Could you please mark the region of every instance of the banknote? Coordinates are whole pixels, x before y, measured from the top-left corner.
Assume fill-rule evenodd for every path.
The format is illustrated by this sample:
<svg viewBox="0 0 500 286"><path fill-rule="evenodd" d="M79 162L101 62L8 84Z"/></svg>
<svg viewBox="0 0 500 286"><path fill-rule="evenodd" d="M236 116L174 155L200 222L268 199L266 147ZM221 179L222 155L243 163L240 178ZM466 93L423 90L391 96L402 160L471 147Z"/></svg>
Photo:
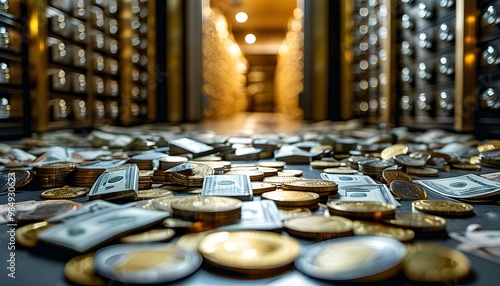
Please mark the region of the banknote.
<svg viewBox="0 0 500 286"><path fill-rule="evenodd" d="M223 175L215 175L205 176L203 183L202 191L201 195L208 196L219 196L230 197L239 199L243 201L251 201L253 198L253 194L250 180L248 175L240 174L225 174Z"/></svg>
<svg viewBox="0 0 500 286"><path fill-rule="evenodd" d="M281 230L283 225L279 211L274 201L268 200L263 200L259 201L242 202L241 213L241 219L237 223L216 228L218 230L264 230L268 231Z"/></svg>
<svg viewBox="0 0 500 286"><path fill-rule="evenodd" d="M181 138L173 140L169 141L170 151L170 155L175 155L187 153L191 153L196 157L205 155L209 154L213 152L214 148L206 144L193 140L189 138Z"/></svg>
<svg viewBox="0 0 500 286"><path fill-rule="evenodd" d="M354 185L367 184L376 184L376 183L371 177L364 175L341 175L337 174L321 173L321 178L325 180L332 181L337 183L339 187L344 186Z"/></svg>
<svg viewBox="0 0 500 286"><path fill-rule="evenodd" d="M338 193L336 197L330 196L329 201L353 201L368 202L366 201L375 202L383 202L397 206L400 206L400 203L395 200L390 191L385 185L381 184L366 184L362 185L351 185L339 186Z"/></svg>
<svg viewBox="0 0 500 286"><path fill-rule="evenodd" d="M147 226L160 221L171 215L167 212L162 212L137 208L119 208L103 213L99 213L90 217L85 216L80 219L61 223L38 233L38 239L43 242L67 248L79 252L84 252L102 243L123 233Z"/></svg>
<svg viewBox="0 0 500 286"><path fill-rule="evenodd" d="M415 180L415 182L430 190L445 196L455 198L478 198L500 194L500 183L474 174L468 174L462 176L430 180Z"/></svg>
<svg viewBox="0 0 500 286"><path fill-rule="evenodd" d="M139 168L134 164L127 164L118 167L109 169L99 176L89 192L88 199L113 199L137 195L139 179Z"/></svg>

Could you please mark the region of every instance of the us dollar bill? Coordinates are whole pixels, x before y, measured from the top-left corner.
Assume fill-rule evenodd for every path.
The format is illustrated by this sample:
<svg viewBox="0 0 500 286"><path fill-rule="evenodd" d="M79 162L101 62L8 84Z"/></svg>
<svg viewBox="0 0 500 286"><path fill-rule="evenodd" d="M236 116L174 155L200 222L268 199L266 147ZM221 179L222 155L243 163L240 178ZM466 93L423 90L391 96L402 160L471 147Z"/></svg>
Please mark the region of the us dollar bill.
<svg viewBox="0 0 500 286"><path fill-rule="evenodd" d="M88 196L89 200L98 199L109 200L137 195L138 191L139 177L139 168L134 164L127 164L118 167L109 169L99 176L89 192Z"/></svg>
<svg viewBox="0 0 500 286"><path fill-rule="evenodd" d="M70 249L81 253L89 250L121 234L156 223L168 217L171 213L148 210L137 208L119 208L103 213L99 212L90 217L85 216L80 219L61 223L38 233L38 239L42 242Z"/></svg>
<svg viewBox="0 0 500 286"><path fill-rule="evenodd" d="M230 197L239 199L243 201L251 201L253 198L253 194L250 180L248 175L240 174L225 174L223 175L211 175L204 178L201 195L206 196L219 196Z"/></svg>
<svg viewBox="0 0 500 286"><path fill-rule="evenodd" d="M376 184L376 183L371 177L364 175L341 175L335 174L321 173L321 178L325 180L336 182L339 187L344 186L354 185L367 184Z"/></svg>
<svg viewBox="0 0 500 286"><path fill-rule="evenodd" d="M415 180L415 182L430 190L445 196L453 198L478 198L500 194L500 183L474 174L468 174L462 176L430 180Z"/></svg>
<svg viewBox="0 0 500 286"><path fill-rule="evenodd" d="M378 202L383 202L397 206L401 206L392 195L389 189L385 185L379 184L366 184L364 185L351 185L339 186L338 193L336 197L330 196L330 201L341 201Z"/></svg>

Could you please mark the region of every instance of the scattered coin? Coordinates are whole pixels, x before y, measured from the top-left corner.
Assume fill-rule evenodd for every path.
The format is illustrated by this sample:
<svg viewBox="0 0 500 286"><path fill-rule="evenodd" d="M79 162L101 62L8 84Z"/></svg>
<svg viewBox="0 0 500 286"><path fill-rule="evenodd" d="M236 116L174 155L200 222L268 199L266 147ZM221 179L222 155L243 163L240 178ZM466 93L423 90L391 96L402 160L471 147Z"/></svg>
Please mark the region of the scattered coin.
<svg viewBox="0 0 500 286"><path fill-rule="evenodd" d="M381 158L384 160L388 160L393 158L394 156L408 153L409 147L403 144L397 144L388 147L381 151Z"/></svg>
<svg viewBox="0 0 500 286"><path fill-rule="evenodd" d="M379 221L385 218L390 217L394 217L396 208L396 206L387 203L379 202L357 202L349 201L343 202L337 201L333 201L327 203L328 210L331 215L337 215L357 219L365 219Z"/></svg>
<svg viewBox="0 0 500 286"><path fill-rule="evenodd" d="M27 248L31 248L35 247L38 241L37 233L54 225L45 221L39 222L25 225L20 227L16 229L16 244Z"/></svg>
<svg viewBox="0 0 500 286"><path fill-rule="evenodd" d="M446 220L443 218L437 216L417 214L413 213L407 213L403 214L396 214L393 219L385 219L383 222L396 227L401 227L423 232L437 232L444 231L446 227Z"/></svg>
<svg viewBox="0 0 500 286"><path fill-rule="evenodd" d="M425 167L421 168L408 167L407 169L407 173L410 175L426 177L434 177L438 176L439 171L437 169Z"/></svg>
<svg viewBox="0 0 500 286"><path fill-rule="evenodd" d="M76 256L67 262L64 269L64 273L66 278L71 282L75 283L79 285L92 286L102 286L106 285L105 281L101 278L95 274L93 261L94 257L94 253L90 253L82 255Z"/></svg>
<svg viewBox="0 0 500 286"><path fill-rule="evenodd" d="M409 229L394 227L378 223L362 221L353 221L353 231L354 235L363 236L377 236L388 237L396 239L402 242L409 242L413 240L415 236L415 232Z"/></svg>
<svg viewBox="0 0 500 286"><path fill-rule="evenodd" d="M43 199L70 199L82 197L86 195L88 193L89 189L84 187L73 187L65 186L67 187L56 188L47 190L41 193L40 196Z"/></svg>
<svg viewBox="0 0 500 286"><path fill-rule="evenodd" d="M327 168L323 170L323 172L331 174L353 174L357 173L357 170L355 170L349 167L339 167L335 168Z"/></svg>
<svg viewBox="0 0 500 286"><path fill-rule="evenodd" d="M261 194L267 192L276 190L276 186L275 184L260 182L251 182L251 186L253 194L256 195Z"/></svg>
<svg viewBox="0 0 500 286"><path fill-rule="evenodd" d="M434 283L452 282L455 283L464 279L468 276L471 270L471 264L469 259L464 254L457 250L445 246L426 243L416 243L408 246L408 255L403 265L403 271L405 275L409 280L417 282Z"/></svg>
<svg viewBox="0 0 500 286"><path fill-rule="evenodd" d="M402 200L421 200L426 199L427 195L425 189L421 186L417 184L411 182L405 181L392 181L390 184L390 191L397 197Z"/></svg>
<svg viewBox="0 0 500 286"><path fill-rule="evenodd" d="M412 182L412 181L411 177L407 174L398 170L385 169L382 173L383 178L388 185L389 185L394 181L403 181Z"/></svg>
<svg viewBox="0 0 500 286"><path fill-rule="evenodd" d="M310 166L314 169L322 169L339 167L340 166L340 162L336 161L317 160L316 160L310 162Z"/></svg>
<svg viewBox="0 0 500 286"><path fill-rule="evenodd" d="M291 235L302 238L317 240L317 241L346 236L350 236L353 234L352 230L353 228L351 220L338 216L332 216L326 217L322 215L311 215L313 216L296 217L285 220L283 224L285 231Z"/></svg>
<svg viewBox="0 0 500 286"><path fill-rule="evenodd" d="M416 210L440 216L455 217L464 217L473 215L473 206L465 203L454 202L450 201L438 200L420 200L412 202L412 205Z"/></svg>

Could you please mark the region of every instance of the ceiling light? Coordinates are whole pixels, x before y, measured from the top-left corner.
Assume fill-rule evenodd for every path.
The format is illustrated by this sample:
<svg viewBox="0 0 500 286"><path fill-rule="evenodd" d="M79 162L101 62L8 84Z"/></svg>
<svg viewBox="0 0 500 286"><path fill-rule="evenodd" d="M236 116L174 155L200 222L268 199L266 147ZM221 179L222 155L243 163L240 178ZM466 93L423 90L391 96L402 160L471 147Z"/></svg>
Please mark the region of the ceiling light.
<svg viewBox="0 0 500 286"><path fill-rule="evenodd" d="M235 16L236 21L239 23L243 23L247 21L248 19L248 15L244 12L238 12Z"/></svg>
<svg viewBox="0 0 500 286"><path fill-rule="evenodd" d="M252 44L256 42L256 36L253 34L247 34L245 37L245 42L248 44Z"/></svg>

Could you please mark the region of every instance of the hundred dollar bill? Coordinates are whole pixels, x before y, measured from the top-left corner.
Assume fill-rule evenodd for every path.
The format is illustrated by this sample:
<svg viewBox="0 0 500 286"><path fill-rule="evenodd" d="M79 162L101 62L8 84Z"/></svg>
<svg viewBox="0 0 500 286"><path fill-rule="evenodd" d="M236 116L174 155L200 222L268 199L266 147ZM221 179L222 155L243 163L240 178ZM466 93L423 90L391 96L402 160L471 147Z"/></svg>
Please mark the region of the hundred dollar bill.
<svg viewBox="0 0 500 286"><path fill-rule="evenodd" d="M339 187L352 185L369 184L376 184L376 183L371 177L364 175L341 175L335 174L321 173L321 178L325 180L336 182Z"/></svg>
<svg viewBox="0 0 500 286"><path fill-rule="evenodd" d="M330 201L342 201L379 202L383 202L397 206L401 205L395 200L387 186L380 184L366 184L364 185L351 185L339 186L337 198L330 196Z"/></svg>
<svg viewBox="0 0 500 286"><path fill-rule="evenodd" d="M109 169L104 173L99 176L89 192L88 198L91 200L94 199L114 199L132 196L138 194L139 172L138 167L134 164L128 164Z"/></svg>
<svg viewBox="0 0 500 286"><path fill-rule="evenodd" d="M453 198L478 198L500 194L500 182L493 181L474 174L469 174L461 176L448 178L429 180L415 180L415 182L429 189L430 190L445 196Z"/></svg>
<svg viewBox="0 0 500 286"><path fill-rule="evenodd" d="M103 213L109 211L120 208L125 207L125 205L116 204L101 200L97 200L90 202L75 210L52 217L47 220L49 222L66 222L72 220L79 220L85 217L90 217L95 215L99 213Z"/></svg>
<svg viewBox="0 0 500 286"><path fill-rule="evenodd" d="M137 229L148 226L165 219L170 215L168 212L162 212L137 208L120 208L104 213L99 213L90 217L85 216L81 219L68 221L47 229L38 233L38 239L43 242L71 249L81 253L91 249L121 234Z"/></svg>
<svg viewBox="0 0 500 286"><path fill-rule="evenodd" d="M226 174L224 175L211 175L204 178L203 184L202 191L201 195L208 196L219 196L230 197L239 199L243 201L251 201L253 198L253 194L250 180L248 175L240 174Z"/></svg>
<svg viewBox="0 0 500 286"><path fill-rule="evenodd" d="M197 157L209 154L213 152L214 148L206 144L193 140L189 138L181 138L169 141L170 151L170 155L177 155L186 153L190 153Z"/></svg>
<svg viewBox="0 0 500 286"><path fill-rule="evenodd" d="M274 201L268 200L263 200L259 201L243 202L241 209L241 219L237 223L218 227L217 230L264 230L268 231L281 230L283 225L279 211Z"/></svg>

